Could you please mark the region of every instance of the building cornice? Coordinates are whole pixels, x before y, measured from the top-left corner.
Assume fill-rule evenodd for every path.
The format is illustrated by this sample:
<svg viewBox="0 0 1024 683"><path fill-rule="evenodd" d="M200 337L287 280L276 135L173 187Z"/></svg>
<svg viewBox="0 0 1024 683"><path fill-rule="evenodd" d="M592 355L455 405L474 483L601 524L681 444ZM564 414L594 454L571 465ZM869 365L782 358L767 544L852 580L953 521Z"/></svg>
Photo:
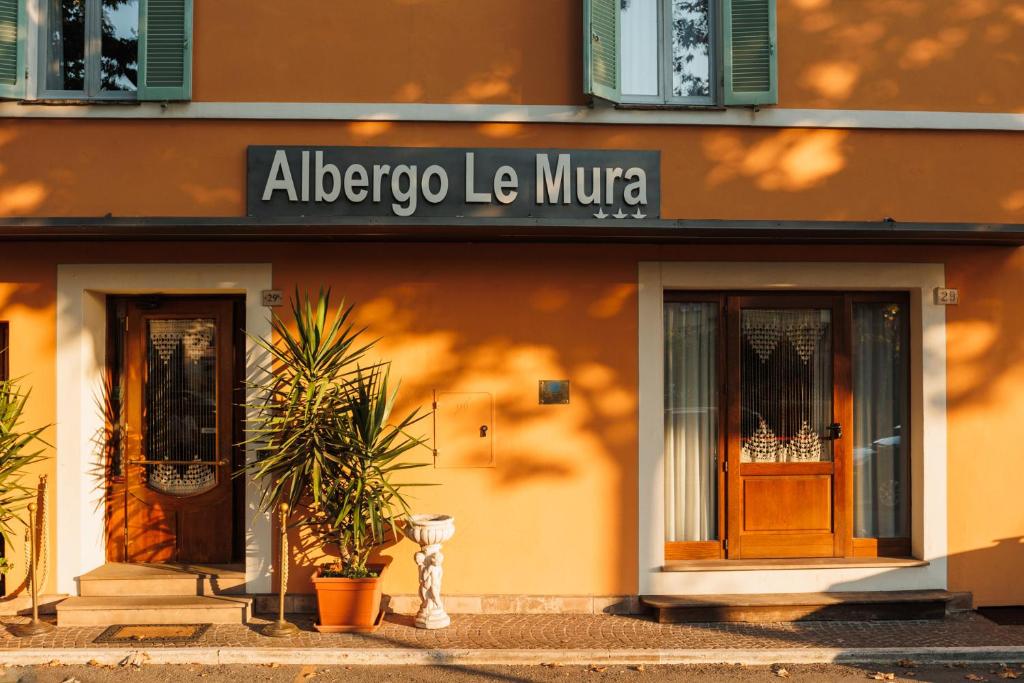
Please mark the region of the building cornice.
<svg viewBox="0 0 1024 683"><path fill-rule="evenodd" d="M382 218L346 217L312 220L308 218L267 219L244 217L58 218L0 218L0 240L283 240L511 242L638 243L701 242L915 243L1013 245L1024 245L1024 224L966 223L907 223L884 221L651 220L631 220L599 225L592 220L497 218Z"/></svg>
<svg viewBox="0 0 1024 683"><path fill-rule="evenodd" d="M661 126L732 126L747 127L992 131L1024 132L1024 113L773 108L685 109L662 108L650 109L545 105L371 103L236 102L140 103L48 103L29 101L0 103L0 119L162 119L304 121L347 121L553 124Z"/></svg>

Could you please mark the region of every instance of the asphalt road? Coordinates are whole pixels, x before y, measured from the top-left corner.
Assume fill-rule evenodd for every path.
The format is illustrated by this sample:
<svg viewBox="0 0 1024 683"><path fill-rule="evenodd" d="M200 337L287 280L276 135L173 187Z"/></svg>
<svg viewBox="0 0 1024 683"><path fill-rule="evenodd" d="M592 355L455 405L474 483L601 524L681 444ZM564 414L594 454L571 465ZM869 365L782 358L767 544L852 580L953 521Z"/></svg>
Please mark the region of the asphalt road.
<svg viewBox="0 0 1024 683"><path fill-rule="evenodd" d="M476 667L459 668L439 667L357 667L273 666L161 666L121 667L69 666L11 667L0 673L0 683L102 683L127 681L152 683L222 683L242 681L246 683L317 683L335 681L358 683L376 681L439 681L499 683L565 681L611 682L672 681L780 682L785 681L860 681L883 680L947 683L967 681L1004 681L1019 677L1024 682L1024 667L1007 668L991 665L966 665L920 666L905 663L901 666L778 665L771 667L718 666L620 666L598 667L564 666Z"/></svg>

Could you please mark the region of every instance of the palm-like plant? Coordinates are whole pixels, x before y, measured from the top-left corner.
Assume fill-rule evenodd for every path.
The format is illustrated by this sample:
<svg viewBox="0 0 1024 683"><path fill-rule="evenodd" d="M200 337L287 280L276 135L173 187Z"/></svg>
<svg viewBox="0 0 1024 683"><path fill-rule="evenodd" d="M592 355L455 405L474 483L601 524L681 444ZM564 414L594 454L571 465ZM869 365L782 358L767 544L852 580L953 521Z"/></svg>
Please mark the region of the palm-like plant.
<svg viewBox="0 0 1024 683"><path fill-rule="evenodd" d="M15 531L14 522L23 522L18 514L34 496L35 490L22 484L25 468L43 458L42 449L47 445L41 436L46 427L26 430L23 425L24 410L31 392L21 390L16 380L0 381L0 532L9 548ZM0 572L6 572L11 566L5 559L0 565Z"/></svg>
<svg viewBox="0 0 1024 683"><path fill-rule="evenodd" d="M340 561L326 570L331 575L358 578L373 575L366 565L373 547L397 535L394 528L397 518L408 513L408 505L400 490L409 485L390 481L395 472L422 465L396 462L398 457L423 442L408 431L421 417L417 409L393 425L390 420L396 394L390 391L387 363L363 363L375 340L364 344L358 341L365 330L356 328L351 321L353 308L342 305L331 316L330 291L321 290L316 301L296 293L291 303L295 329L275 313L271 319L275 342L254 338L268 358L259 370L267 379L249 383L262 397L251 408L255 414L255 424L246 441L256 445L263 456L243 469L265 485L260 505L265 511L284 501L304 525L311 527L326 544L336 544Z"/></svg>

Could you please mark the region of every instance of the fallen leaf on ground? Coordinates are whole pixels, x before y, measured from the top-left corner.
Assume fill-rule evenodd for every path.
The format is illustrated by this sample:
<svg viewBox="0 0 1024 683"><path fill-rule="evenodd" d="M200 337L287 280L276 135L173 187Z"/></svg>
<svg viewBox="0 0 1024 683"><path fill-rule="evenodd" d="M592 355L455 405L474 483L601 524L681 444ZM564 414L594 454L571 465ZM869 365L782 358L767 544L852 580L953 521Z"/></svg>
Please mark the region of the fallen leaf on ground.
<svg viewBox="0 0 1024 683"><path fill-rule="evenodd" d="M975 681L986 681L986 678L977 674L969 673L964 676L964 680Z"/></svg>
<svg viewBox="0 0 1024 683"><path fill-rule="evenodd" d="M556 662L551 662L547 663L542 663L542 666L550 668L559 667L564 666L560 663Z"/></svg>
<svg viewBox="0 0 1024 683"><path fill-rule="evenodd" d="M789 678L790 674L787 669L783 668L779 668L774 671L776 676L784 678Z"/></svg>
<svg viewBox="0 0 1024 683"><path fill-rule="evenodd" d="M122 667L130 667L141 668L144 662L148 657L143 653L134 652L125 657L118 665Z"/></svg>
<svg viewBox="0 0 1024 683"><path fill-rule="evenodd" d="M902 659L897 662L898 666L905 668L913 668L918 664L914 661L909 659Z"/></svg>
<svg viewBox="0 0 1024 683"><path fill-rule="evenodd" d="M875 680L886 681L890 681L895 680L895 674L890 672L875 672L871 678Z"/></svg>
<svg viewBox="0 0 1024 683"><path fill-rule="evenodd" d="M74 677L70 677L63 680L62 683L80 683L82 682L78 679Z"/></svg>
<svg viewBox="0 0 1024 683"><path fill-rule="evenodd" d="M608 667L606 666L591 665L589 669L589 671L594 672L602 672L606 671Z"/></svg>
<svg viewBox="0 0 1024 683"><path fill-rule="evenodd" d="M644 672L645 670L645 666L643 665L637 665L634 669L635 671L640 672Z"/></svg>
<svg viewBox="0 0 1024 683"><path fill-rule="evenodd" d="M1014 670L1007 667L1000 671L998 675L1004 679L1016 679L1020 677Z"/></svg>

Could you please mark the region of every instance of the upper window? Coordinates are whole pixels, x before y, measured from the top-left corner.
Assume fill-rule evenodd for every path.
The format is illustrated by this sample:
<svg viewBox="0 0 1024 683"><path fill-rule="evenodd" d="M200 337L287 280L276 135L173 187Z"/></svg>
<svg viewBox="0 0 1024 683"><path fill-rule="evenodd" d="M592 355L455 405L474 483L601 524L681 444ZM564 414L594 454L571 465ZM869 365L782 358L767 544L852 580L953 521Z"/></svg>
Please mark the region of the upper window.
<svg viewBox="0 0 1024 683"><path fill-rule="evenodd" d="M33 95L46 99L174 101L191 99L193 0L35 0L39 11L39 40L31 58L26 54L27 34L34 22L29 22L28 0L0 0L0 99L22 100ZM32 94L27 91L30 71L33 76Z"/></svg>
<svg viewBox="0 0 1024 683"><path fill-rule="evenodd" d="M620 22L622 82L621 87L622 100L627 102L682 103L709 104L713 102L713 64L711 47L712 19L708 0L620 0Z"/></svg>
<svg viewBox="0 0 1024 683"><path fill-rule="evenodd" d="M99 98L115 98L134 97L138 89L139 24L139 0L46 0L46 19L47 31L44 90L47 95L56 96Z"/></svg>
<svg viewBox="0 0 1024 683"><path fill-rule="evenodd" d="M584 86L587 93L616 103L682 105L756 105L777 103L777 92L775 0L584 0Z"/></svg>

